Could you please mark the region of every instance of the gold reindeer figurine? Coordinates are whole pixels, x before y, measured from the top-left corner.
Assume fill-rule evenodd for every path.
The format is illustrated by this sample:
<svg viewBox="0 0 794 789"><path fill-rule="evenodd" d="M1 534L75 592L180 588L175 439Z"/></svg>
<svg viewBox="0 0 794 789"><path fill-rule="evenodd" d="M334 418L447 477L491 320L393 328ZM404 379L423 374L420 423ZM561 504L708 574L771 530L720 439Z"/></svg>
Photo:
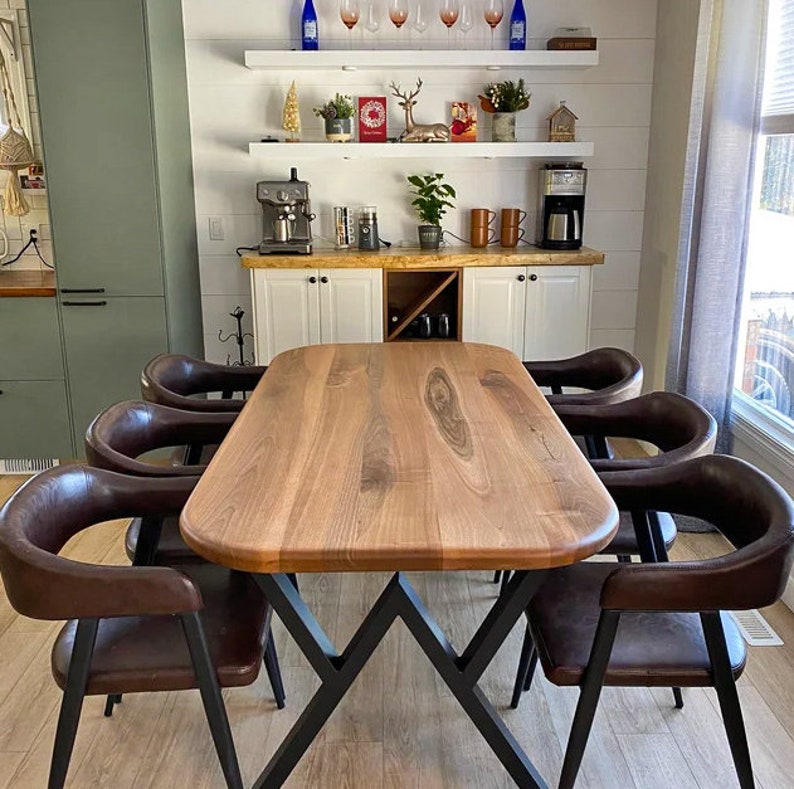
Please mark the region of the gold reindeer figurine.
<svg viewBox="0 0 794 789"><path fill-rule="evenodd" d="M402 100L397 104L404 109L406 128L399 138L399 142L449 142L451 136L449 127L443 123L427 124L415 124L412 111L417 102L415 98L419 93L423 84L420 77L417 81L416 90L407 95L400 91L400 86L392 81L390 85L393 95Z"/></svg>

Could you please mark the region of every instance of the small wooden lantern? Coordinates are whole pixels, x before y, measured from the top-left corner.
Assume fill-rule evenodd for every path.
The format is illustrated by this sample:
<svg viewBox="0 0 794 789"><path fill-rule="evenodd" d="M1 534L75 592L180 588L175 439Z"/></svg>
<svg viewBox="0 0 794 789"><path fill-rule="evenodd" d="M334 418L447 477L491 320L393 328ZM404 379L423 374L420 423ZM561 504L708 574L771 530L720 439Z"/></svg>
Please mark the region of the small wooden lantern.
<svg viewBox="0 0 794 789"><path fill-rule="evenodd" d="M565 101L560 101L560 107L556 110L548 117L549 127L549 142L575 142L575 123L578 118L571 110L567 108Z"/></svg>

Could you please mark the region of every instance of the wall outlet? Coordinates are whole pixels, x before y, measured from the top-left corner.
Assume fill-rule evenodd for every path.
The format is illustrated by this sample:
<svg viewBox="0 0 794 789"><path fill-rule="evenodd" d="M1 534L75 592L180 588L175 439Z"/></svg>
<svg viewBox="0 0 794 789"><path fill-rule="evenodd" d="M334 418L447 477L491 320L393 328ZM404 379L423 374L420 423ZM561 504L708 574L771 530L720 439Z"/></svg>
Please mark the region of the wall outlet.
<svg viewBox="0 0 794 789"><path fill-rule="evenodd" d="M209 240L222 241L226 238L224 232L223 217L209 217Z"/></svg>
<svg viewBox="0 0 794 789"><path fill-rule="evenodd" d="M38 223L22 220L20 221L23 242L27 242L30 238L31 232L34 232L39 239L40 237L40 227Z"/></svg>

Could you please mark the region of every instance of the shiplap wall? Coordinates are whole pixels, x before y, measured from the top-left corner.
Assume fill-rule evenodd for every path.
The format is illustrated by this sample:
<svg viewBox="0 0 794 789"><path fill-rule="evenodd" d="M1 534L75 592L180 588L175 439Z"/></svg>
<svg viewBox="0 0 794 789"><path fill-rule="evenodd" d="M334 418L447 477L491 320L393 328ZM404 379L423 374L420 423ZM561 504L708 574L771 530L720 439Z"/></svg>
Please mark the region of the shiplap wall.
<svg viewBox="0 0 794 789"><path fill-rule="evenodd" d="M218 342L217 333L235 327L228 313L241 304L250 331L249 277L240 267L234 248L255 245L261 240L261 213L255 197L256 180L288 178L290 164L312 185L315 235L330 238L332 206L374 204L378 206L381 237L398 243L415 239L415 224L404 176L438 169L431 158L413 161L302 161L297 145L294 158L269 162L248 156L247 143L269 134L282 136L281 119L284 98L292 78L297 80L304 140L322 140L321 122L310 109L338 91L355 95L385 95L392 78L406 86L421 76L425 83L414 114L419 122L446 120L450 100L473 100L494 73L481 71L367 72L310 71L297 73L252 71L243 66L244 49L288 49L297 47L301 0L183 0L184 10L206 351L208 358L224 361L233 348ZM563 98L579 117L576 139L595 142L596 155L585 162L589 174L584 243L607 252L606 264L595 269L590 345L617 345L633 350L644 206L652 86L657 0L525 0L531 48L545 48L545 40L560 26L587 25L599 39L600 66L584 71L498 72L497 80L524 77L533 94L531 108L519 114L518 140L545 140L547 116ZM538 160L461 159L445 162L441 169L458 191L458 210L445 217L444 227L465 238L468 231L468 208L521 207L529 212L528 228L534 236ZM361 28L354 31L355 48L447 48L447 30L435 17L423 36L406 27L397 32L385 16L386 1L381 0L381 29L375 36ZM316 0L322 48L346 49L348 33L339 19L337 0ZM490 47L489 33L475 0L475 26L464 45L472 49ZM210 241L208 231L209 216L223 218L225 241ZM402 111L390 102L389 135L395 135L403 129ZM507 47L505 22L496 34L496 47ZM480 113L481 133L489 140L489 119ZM454 31L451 46L464 47L460 32Z"/></svg>
<svg viewBox="0 0 794 789"><path fill-rule="evenodd" d="M23 227L31 226L38 230L42 254L47 262L54 263L52 247L50 239L50 223L46 196L42 194L32 194L26 191L25 196L31 210L25 217L6 216L0 206L0 227L7 235L9 243L6 259L13 257L20 251L27 239ZM26 90L32 128L26 130L34 148L34 153L38 161L42 161L42 153L35 85L26 6L25 0L0 0L0 10L12 9L16 14L26 81ZM33 250L29 248L19 261L3 269L25 270L45 268ZM5 175L0 182L5 189Z"/></svg>

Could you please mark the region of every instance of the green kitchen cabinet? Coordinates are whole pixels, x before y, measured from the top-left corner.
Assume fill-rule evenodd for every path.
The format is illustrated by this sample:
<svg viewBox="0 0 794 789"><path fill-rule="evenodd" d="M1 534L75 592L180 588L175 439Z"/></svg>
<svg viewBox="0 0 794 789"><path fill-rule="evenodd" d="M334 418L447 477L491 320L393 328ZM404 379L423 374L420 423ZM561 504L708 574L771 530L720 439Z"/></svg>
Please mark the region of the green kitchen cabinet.
<svg viewBox="0 0 794 789"><path fill-rule="evenodd" d="M66 378L71 406L73 452L82 456L85 425L100 409L117 400L139 397L140 367L156 353L171 352L202 356L202 327L184 43L180 0L27 0L38 99L62 327ZM72 306L85 301L106 302L103 306Z"/></svg>
<svg viewBox="0 0 794 789"><path fill-rule="evenodd" d="M76 449L82 452L83 437L88 424L99 412L112 403L127 399L140 399L140 373L146 362L161 351L166 321L164 299L148 297L118 297L105 299L74 298L63 301L63 320L69 375Z"/></svg>
<svg viewBox="0 0 794 789"><path fill-rule="evenodd" d="M64 380L24 381L0 381L0 458L69 458L72 454L72 445L69 416Z"/></svg>
<svg viewBox="0 0 794 789"><path fill-rule="evenodd" d="M56 299L49 297L24 297L20 298L3 298L0 302L0 380L63 380L64 375Z"/></svg>

